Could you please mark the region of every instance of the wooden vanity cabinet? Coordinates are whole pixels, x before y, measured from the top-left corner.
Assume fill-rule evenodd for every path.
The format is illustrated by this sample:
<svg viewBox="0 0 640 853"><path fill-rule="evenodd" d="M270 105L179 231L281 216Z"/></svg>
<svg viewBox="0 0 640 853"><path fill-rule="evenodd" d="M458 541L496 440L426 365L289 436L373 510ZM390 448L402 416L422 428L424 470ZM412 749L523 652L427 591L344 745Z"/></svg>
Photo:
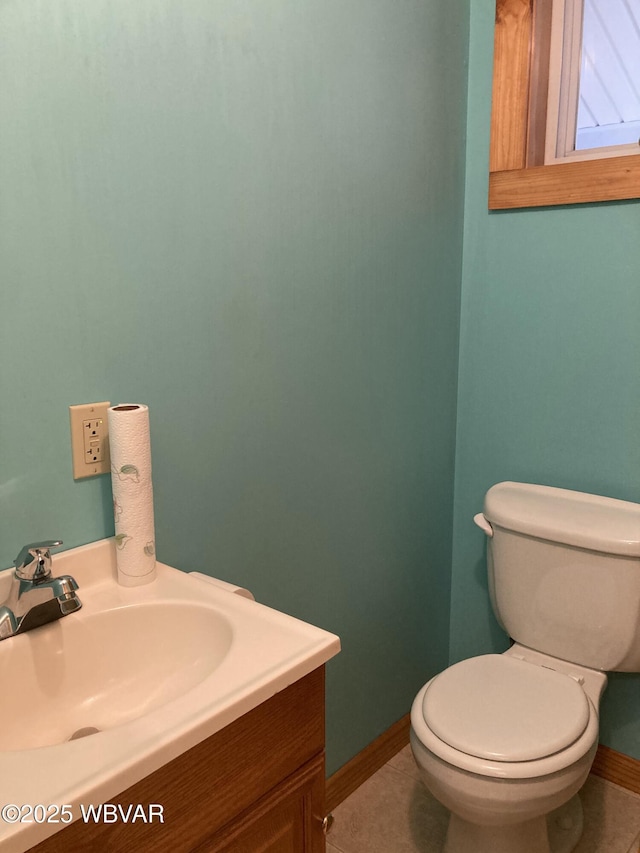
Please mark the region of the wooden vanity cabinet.
<svg viewBox="0 0 640 853"><path fill-rule="evenodd" d="M81 818L31 849L35 853L122 853L126 851L170 853L325 853L325 844L322 823L325 814L324 709L324 665L278 693L253 710L110 800L117 805L162 804L164 823L84 823Z"/></svg>

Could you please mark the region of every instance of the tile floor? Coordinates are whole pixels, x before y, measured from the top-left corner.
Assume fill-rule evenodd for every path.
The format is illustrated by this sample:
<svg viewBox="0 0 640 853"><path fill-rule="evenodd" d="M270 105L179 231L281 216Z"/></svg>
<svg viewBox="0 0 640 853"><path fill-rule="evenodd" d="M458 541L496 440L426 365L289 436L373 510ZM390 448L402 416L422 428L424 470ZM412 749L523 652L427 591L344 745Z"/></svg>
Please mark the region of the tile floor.
<svg viewBox="0 0 640 853"><path fill-rule="evenodd" d="M445 837L448 813L426 790L420 780L408 745L334 810L334 824L328 837L327 853L441 853ZM637 853L640 843L640 796L594 776L590 776L581 793L585 818L585 830L575 853Z"/></svg>

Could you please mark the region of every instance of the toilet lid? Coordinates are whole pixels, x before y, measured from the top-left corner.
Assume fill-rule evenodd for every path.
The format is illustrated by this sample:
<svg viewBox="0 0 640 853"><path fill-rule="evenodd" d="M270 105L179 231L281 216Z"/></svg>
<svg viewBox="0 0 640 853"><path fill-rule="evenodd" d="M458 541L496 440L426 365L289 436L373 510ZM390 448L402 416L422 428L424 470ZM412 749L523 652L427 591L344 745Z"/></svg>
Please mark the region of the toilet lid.
<svg viewBox="0 0 640 853"><path fill-rule="evenodd" d="M505 655L485 655L465 660L452 666L434 678L426 689L422 708L425 721L436 736L453 748L476 757L508 762L533 760L551 755L567 747L579 738L586 729L590 714L589 702L581 686L571 677L553 670Z"/></svg>

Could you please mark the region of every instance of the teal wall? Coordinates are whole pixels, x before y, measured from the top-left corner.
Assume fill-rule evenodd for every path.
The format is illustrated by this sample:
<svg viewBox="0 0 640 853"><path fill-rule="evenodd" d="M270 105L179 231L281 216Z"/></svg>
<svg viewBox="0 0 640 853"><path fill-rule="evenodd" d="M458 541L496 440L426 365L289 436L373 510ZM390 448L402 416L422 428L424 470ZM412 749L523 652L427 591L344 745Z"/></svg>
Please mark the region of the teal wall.
<svg viewBox="0 0 640 853"><path fill-rule="evenodd" d="M452 660L507 646L488 606L482 534L471 523L488 485L507 478L542 482L638 500L640 395L640 206L636 202L490 214L486 209L493 0L472 3L468 116L465 112L468 3L431 0L194 2L102 0L24 0L0 5L0 105L0 329L5 348L0 364L0 565L9 565L23 542L58 535L69 548L113 533L109 477L72 481L67 406L101 399L147 402L151 409L158 549L161 559L186 570L197 569L247 585L260 600L341 634L344 652L328 666L328 769L333 771L404 713L424 679ZM640 676L613 676L603 704L602 741L640 758Z"/></svg>
<svg viewBox="0 0 640 853"><path fill-rule="evenodd" d="M567 208L487 213L487 172L494 0L472 2L471 26L467 162L456 469L450 660L506 647L507 643L491 614L486 587L483 534L472 524L472 515L481 509L484 492L491 484L506 479L543 483L640 501L640 337L640 202L587 205ZM640 675L613 675L602 705L601 741L640 759Z"/></svg>
<svg viewBox="0 0 640 853"><path fill-rule="evenodd" d="M0 115L0 329L5 350L0 363L0 565L9 565L24 542L58 535L69 548L113 533L109 477L72 481L67 406L99 400L147 402L151 410L158 557L185 570L199 569L250 587L259 599L340 634L344 651L328 668L328 769L332 771L405 713L421 682L447 663L458 331L462 249L468 0L270 0L140 0L12 0L0 4Z"/></svg>

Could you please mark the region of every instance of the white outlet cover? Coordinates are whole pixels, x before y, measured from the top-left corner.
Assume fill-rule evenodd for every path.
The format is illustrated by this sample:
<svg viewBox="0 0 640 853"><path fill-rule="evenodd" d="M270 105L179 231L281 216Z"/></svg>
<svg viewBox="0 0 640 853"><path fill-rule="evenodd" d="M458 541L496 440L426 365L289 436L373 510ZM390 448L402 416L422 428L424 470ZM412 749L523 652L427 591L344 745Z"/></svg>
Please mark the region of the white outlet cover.
<svg viewBox="0 0 640 853"><path fill-rule="evenodd" d="M86 478L101 474L110 473L110 456L109 451L107 411L111 404L106 401L94 403L69 406L73 471L74 479ZM97 461L87 457L85 445L85 421L95 420L99 423L98 430L99 439L102 443L101 450L101 459Z"/></svg>

